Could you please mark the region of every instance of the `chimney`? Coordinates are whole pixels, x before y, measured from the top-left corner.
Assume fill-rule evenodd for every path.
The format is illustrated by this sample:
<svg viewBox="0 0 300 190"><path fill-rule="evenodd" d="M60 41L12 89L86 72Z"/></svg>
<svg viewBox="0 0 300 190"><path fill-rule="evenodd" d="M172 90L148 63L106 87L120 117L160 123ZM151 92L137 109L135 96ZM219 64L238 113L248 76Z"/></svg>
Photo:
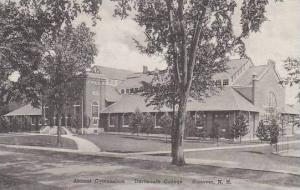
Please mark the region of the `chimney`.
<svg viewBox="0 0 300 190"><path fill-rule="evenodd" d="M143 74L149 73L148 72L148 67L147 66L143 66Z"/></svg>
<svg viewBox="0 0 300 190"><path fill-rule="evenodd" d="M268 65L273 67L274 69L276 65L276 62L273 60L269 59L267 62Z"/></svg>
<svg viewBox="0 0 300 190"><path fill-rule="evenodd" d="M256 82L258 79L257 78L257 74L255 73L253 73L252 78L252 102L254 106L256 103Z"/></svg>

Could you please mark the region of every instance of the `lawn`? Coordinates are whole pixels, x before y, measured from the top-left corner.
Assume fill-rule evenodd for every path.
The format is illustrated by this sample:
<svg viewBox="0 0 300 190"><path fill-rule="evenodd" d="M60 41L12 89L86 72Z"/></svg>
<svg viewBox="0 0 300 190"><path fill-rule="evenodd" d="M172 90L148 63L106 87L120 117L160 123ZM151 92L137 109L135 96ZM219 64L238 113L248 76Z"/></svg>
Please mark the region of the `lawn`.
<svg viewBox="0 0 300 190"><path fill-rule="evenodd" d="M4 136L0 137L0 144L17 145L37 146L48 147L57 147L56 142L57 144L57 138L56 136L40 135L27 135L25 136ZM75 143L73 140L62 137L62 147L59 148L76 149L77 149L76 141Z"/></svg>
<svg viewBox="0 0 300 190"><path fill-rule="evenodd" d="M137 152L158 151L167 151L171 150L171 146L170 142L166 143L164 138L156 138L137 136L132 135L132 136L117 134L107 134L103 133L98 135L80 135L79 137L86 139L92 142L98 146L102 151L112 152L127 153ZM192 140L194 141L184 141L184 148L203 148L221 146L233 146L240 145L240 143L220 142L218 146L214 141L209 141L203 142L205 141ZM256 143L260 143L258 142L242 142L243 144Z"/></svg>

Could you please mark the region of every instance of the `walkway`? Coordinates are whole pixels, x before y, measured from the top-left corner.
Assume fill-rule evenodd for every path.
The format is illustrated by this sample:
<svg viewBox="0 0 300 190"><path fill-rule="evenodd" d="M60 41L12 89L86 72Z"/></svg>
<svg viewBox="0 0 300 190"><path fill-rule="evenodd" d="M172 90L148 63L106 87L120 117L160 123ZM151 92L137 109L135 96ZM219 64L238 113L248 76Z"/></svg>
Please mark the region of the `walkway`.
<svg viewBox="0 0 300 190"><path fill-rule="evenodd" d="M201 151L218 150L226 150L233 149L250 148L261 147L270 146L270 144L264 143L262 144L246 145L228 146L211 147L205 148L198 148L188 149L184 149L184 152L196 152ZM156 155L163 154L169 154L172 152L170 151L150 151L148 152L144 152L128 153L131 155L153 155L158 154ZM279 142L278 145L295 144L300 143L300 140L295 140L293 141L283 142Z"/></svg>
<svg viewBox="0 0 300 190"><path fill-rule="evenodd" d="M61 136L72 140L76 142L77 146L79 151L84 152L99 152L101 151L100 148L93 143L89 141L82 138L80 138L70 134L66 134L68 135L63 135Z"/></svg>

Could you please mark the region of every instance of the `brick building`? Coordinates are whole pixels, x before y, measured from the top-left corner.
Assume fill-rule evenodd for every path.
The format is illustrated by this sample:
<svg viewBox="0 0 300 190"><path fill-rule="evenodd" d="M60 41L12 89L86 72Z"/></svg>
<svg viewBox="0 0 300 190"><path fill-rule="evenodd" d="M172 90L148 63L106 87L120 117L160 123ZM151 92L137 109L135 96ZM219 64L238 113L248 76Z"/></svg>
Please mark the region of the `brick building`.
<svg viewBox="0 0 300 190"><path fill-rule="evenodd" d="M245 138L250 139L254 139L256 130L258 126L258 121L267 119L272 115L278 115L283 126L289 134L293 132L293 119L300 113L285 103L285 87L280 82L280 78L275 67L275 63L271 62L265 65L255 66L250 60L244 59L238 59L227 62L229 68L226 72L217 74L212 78L220 85L222 85L222 89L218 94L211 96L201 102L191 98L189 99L187 109L197 128L203 128L209 133L215 125L219 126L225 138L230 138L230 129L234 122L238 114L244 114L249 122L249 133ZM137 73L130 71L110 68L99 66L94 66L88 73L85 83L84 93L82 99L75 103L70 114L67 114L62 125L71 126L70 118L76 118L84 116L89 120L84 127L91 129L101 129L101 131L110 131L125 132L129 131L129 116L138 108L141 112L153 114L155 126L154 133L161 133L161 128L159 122L159 118L165 113L171 113L172 109L165 107L158 110L153 106L146 106L145 98L136 93L141 86L142 81L151 81L153 76L152 72L148 72L146 67L143 68L143 72ZM6 115L11 117L13 112ZM47 118L49 120L56 118Z"/></svg>

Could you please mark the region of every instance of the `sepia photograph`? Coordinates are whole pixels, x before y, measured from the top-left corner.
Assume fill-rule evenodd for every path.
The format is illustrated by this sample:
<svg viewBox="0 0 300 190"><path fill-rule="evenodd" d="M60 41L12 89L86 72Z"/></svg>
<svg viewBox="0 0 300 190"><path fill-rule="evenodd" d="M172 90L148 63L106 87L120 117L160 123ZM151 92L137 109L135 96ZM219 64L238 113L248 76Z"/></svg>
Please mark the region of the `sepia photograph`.
<svg viewBox="0 0 300 190"><path fill-rule="evenodd" d="M300 188L300 0L0 0L0 190L201 190L296 190Z"/></svg>

